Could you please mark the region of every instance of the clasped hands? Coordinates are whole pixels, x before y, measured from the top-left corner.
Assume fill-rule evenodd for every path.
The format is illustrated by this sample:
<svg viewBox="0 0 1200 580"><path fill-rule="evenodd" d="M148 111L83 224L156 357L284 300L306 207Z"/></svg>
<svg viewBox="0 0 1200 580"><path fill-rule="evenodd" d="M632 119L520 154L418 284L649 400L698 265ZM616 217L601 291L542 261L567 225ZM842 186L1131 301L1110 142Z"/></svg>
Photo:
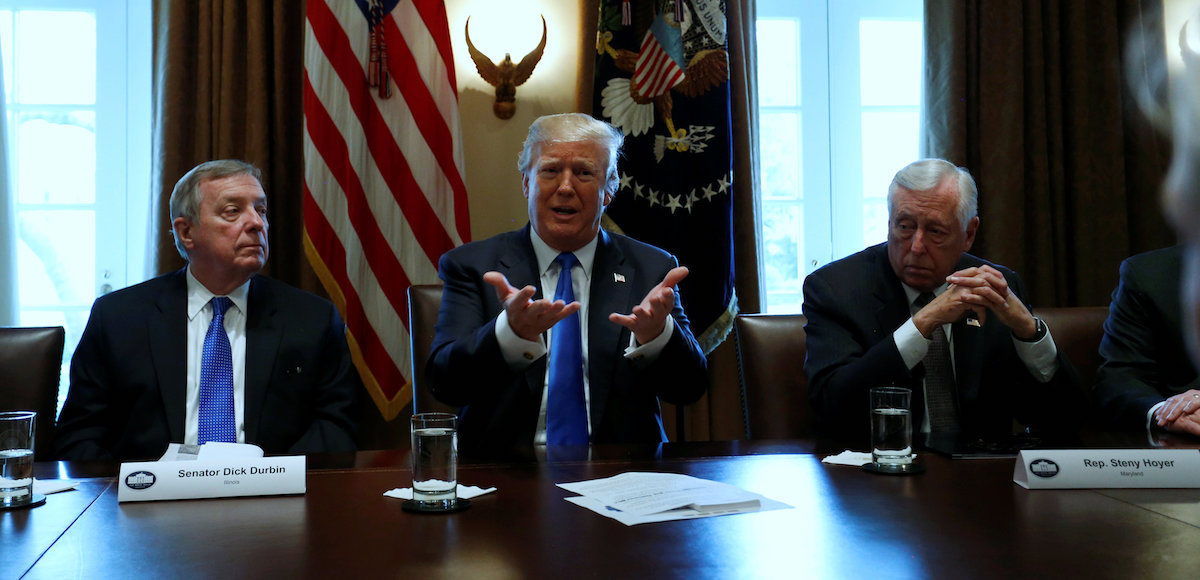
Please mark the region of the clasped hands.
<svg viewBox="0 0 1200 580"><path fill-rule="evenodd" d="M1170 431L1200 436L1200 390L1191 389L1166 399L1154 414L1155 424L1160 428Z"/></svg>
<svg viewBox="0 0 1200 580"><path fill-rule="evenodd" d="M576 300L569 304L550 298L532 299L537 289L531 285L518 289L510 285L506 277L499 272L489 271L483 275L484 281L495 288L507 314L509 326L515 334L523 339L533 341L559 321L578 311L581 306ZM663 281L650 290L630 314L610 313L609 320L630 330L639 344L646 344L659 336L664 330L667 318L673 310L675 303L674 287L688 275L687 267L676 267L668 272Z"/></svg>
<svg viewBox="0 0 1200 580"><path fill-rule="evenodd" d="M946 278L950 288L937 297L913 316L914 323L923 336L930 337L934 327L955 322L967 315L978 320L980 324L984 322L989 312L1012 331L1018 338L1031 339L1037 335L1037 323L1032 315L1018 297L1011 292L1003 275L993 267L986 265L959 270Z"/></svg>

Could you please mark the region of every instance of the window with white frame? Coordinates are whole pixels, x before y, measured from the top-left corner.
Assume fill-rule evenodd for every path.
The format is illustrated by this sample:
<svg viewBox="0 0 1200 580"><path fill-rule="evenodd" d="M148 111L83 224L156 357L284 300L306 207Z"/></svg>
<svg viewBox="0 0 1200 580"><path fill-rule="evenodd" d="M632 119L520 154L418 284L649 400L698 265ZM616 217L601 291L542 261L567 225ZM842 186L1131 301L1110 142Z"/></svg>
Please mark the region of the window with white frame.
<svg viewBox="0 0 1200 580"><path fill-rule="evenodd" d="M886 191L895 171L918 158L923 58L922 0L757 0L757 32L762 224L760 253L765 282L763 311L773 313L800 313L803 277L820 266L887 239Z"/></svg>
<svg viewBox="0 0 1200 580"><path fill-rule="evenodd" d="M96 296L147 279L147 224L150 206L151 7L149 0L0 0L0 52L3 62L9 179L16 240L0 240L16 246L18 326L65 326L67 336L59 404L66 397L68 365Z"/></svg>

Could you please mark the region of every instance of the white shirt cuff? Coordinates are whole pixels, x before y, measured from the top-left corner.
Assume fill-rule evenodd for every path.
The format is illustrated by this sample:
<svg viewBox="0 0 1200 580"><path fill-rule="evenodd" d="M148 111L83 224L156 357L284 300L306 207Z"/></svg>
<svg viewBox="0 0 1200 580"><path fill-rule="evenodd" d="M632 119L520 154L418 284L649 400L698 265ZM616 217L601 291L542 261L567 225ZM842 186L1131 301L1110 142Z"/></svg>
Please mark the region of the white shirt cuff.
<svg viewBox="0 0 1200 580"><path fill-rule="evenodd" d="M1029 342L1023 341L1013 336L1013 341L1017 355L1037 380L1042 383L1046 383L1050 381L1058 370L1057 348L1048 329L1046 335L1036 342Z"/></svg>
<svg viewBox="0 0 1200 580"><path fill-rule="evenodd" d="M528 341L515 334L508 323L506 311L502 311L496 320L495 332L503 358L511 370L522 370L547 353L547 348L544 341L541 337L536 341Z"/></svg>
<svg viewBox="0 0 1200 580"><path fill-rule="evenodd" d="M625 350L623 355L627 358L649 363L656 360L669 341L672 335L674 327L673 316L668 316L665 323L664 329L658 337L643 345L638 345L631 332L631 338L629 346Z"/></svg>
<svg viewBox="0 0 1200 580"><path fill-rule="evenodd" d="M893 333L893 339L902 358L908 369L912 369L923 360L927 353L931 340L924 337L919 331L911 317Z"/></svg>

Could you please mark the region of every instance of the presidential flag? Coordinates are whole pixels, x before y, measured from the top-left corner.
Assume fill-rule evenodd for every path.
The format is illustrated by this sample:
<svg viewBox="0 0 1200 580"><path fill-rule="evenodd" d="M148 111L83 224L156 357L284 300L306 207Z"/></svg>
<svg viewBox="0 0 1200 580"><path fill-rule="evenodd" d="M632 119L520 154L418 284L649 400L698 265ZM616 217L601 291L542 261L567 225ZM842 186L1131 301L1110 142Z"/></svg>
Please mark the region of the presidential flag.
<svg viewBox="0 0 1200 580"><path fill-rule="evenodd" d="M345 320L351 350L366 387L385 419L391 420L412 398L407 289L411 284L438 283L436 264L442 253L469 240L469 218L463 172L457 96L450 37L443 3L436 0L308 0L306 10L304 102L305 141L304 242L308 258Z"/></svg>
<svg viewBox="0 0 1200 580"><path fill-rule="evenodd" d="M619 166L620 190L606 212L606 227L672 252L691 272L680 285L681 298L700 344L708 353L725 339L738 309L734 287L732 243L732 163L729 82L724 1L720 0L602 0L598 25L594 111L626 133L627 139Z"/></svg>

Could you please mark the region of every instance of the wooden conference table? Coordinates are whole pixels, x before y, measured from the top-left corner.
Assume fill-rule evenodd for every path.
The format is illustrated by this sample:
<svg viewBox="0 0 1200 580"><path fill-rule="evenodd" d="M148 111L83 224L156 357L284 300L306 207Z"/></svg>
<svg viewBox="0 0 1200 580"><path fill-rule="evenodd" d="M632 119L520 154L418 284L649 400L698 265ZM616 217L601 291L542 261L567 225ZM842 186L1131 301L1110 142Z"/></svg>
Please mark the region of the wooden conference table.
<svg viewBox="0 0 1200 580"><path fill-rule="evenodd" d="M83 480L78 490L49 495L45 505L31 510L0 513L0 576L7 578L374 577L541 578L769 578L773 577L894 578L1128 577L1196 578L1200 569L1200 490L1026 490L1012 483L1013 458L953 460L926 452L920 457L928 472L909 477L871 475L856 468L821 464L819 456L835 451L807 441L745 441L595 449L592 460L460 464L459 482L499 490L476 499L469 510L449 515L417 515L401 511L401 501L380 495L386 490L411 485L407 450L311 458L306 495L118 504L114 465L38 463L38 477L106 475ZM632 470L676 472L734 484L793 506L789 509L628 527L563 500L570 495L554 483L605 477Z"/></svg>

